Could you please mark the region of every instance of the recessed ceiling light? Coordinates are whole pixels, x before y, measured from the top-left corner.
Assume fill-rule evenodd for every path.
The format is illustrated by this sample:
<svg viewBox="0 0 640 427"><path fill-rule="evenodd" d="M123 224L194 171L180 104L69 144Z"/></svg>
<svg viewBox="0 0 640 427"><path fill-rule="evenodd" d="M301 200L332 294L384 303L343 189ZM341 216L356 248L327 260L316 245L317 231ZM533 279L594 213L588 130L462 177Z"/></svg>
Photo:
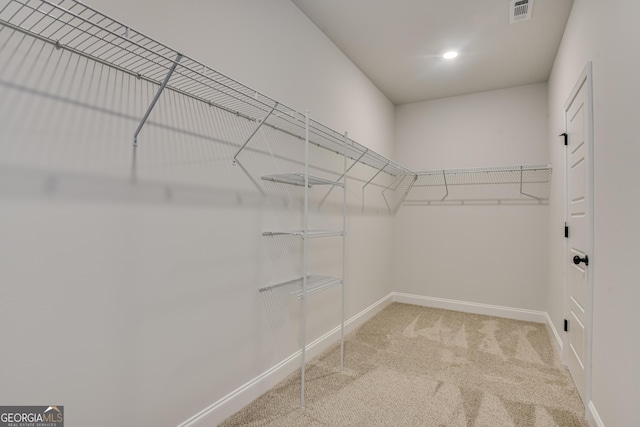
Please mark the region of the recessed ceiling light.
<svg viewBox="0 0 640 427"><path fill-rule="evenodd" d="M454 51L447 51L443 56L443 58L448 59L452 59L458 56L458 52Z"/></svg>

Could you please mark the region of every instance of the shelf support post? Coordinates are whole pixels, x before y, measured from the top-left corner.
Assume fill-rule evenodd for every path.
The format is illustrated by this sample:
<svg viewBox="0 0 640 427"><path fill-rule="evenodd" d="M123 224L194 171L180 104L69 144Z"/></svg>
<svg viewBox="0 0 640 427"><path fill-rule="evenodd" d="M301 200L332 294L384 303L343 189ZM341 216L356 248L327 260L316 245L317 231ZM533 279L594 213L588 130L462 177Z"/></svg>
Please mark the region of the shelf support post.
<svg viewBox="0 0 640 427"><path fill-rule="evenodd" d="M301 339L302 343L301 356L301 407L304 408L305 404L305 380L306 346L307 300L308 263L308 225L309 179L309 111L307 110L305 114L305 163L304 176L305 174L304 191L303 248L303 273L302 294Z"/></svg>
<svg viewBox="0 0 640 427"><path fill-rule="evenodd" d="M233 163L236 164L237 158L237 157L242 151L258 131L264 123L271 115L278 105L278 103L276 103L264 119L258 120L258 124L254 130L251 134L245 141L241 147L238 150L233 157Z"/></svg>
<svg viewBox="0 0 640 427"><path fill-rule="evenodd" d="M344 138L343 173L342 179L343 183L342 227L342 276L341 299L341 337L340 360L340 371L344 372L344 333L345 311L345 290L346 268L346 225L347 203L347 153L348 133L345 131Z"/></svg>
<svg viewBox="0 0 640 427"><path fill-rule="evenodd" d="M137 139L140 132L145 123L163 91L168 83L178 64L181 60L183 56L182 54L178 53L174 62L148 108L137 128L134 133L133 142L133 146L137 148Z"/></svg>

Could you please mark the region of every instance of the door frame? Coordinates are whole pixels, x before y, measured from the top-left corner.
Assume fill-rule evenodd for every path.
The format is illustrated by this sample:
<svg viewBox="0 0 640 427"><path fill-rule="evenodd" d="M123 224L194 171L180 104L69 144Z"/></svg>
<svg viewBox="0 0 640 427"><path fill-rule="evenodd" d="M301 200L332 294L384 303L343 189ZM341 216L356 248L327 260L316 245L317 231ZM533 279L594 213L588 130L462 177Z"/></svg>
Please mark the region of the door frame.
<svg viewBox="0 0 640 427"><path fill-rule="evenodd" d="M587 219L587 252L589 256L587 300L587 318L586 355L585 371L586 381L585 400L584 405L587 413L592 394L592 345L593 323L593 304L594 272L597 258L594 249L594 120L593 86L592 71L592 62L588 61L564 105L564 123L566 132L568 120L567 112L582 87L586 89L585 99L586 115L588 119L588 126L586 130L588 137L587 187L586 191L589 199L587 205L588 212ZM564 262L564 298L563 303L564 319L569 319L569 299L568 273L570 254L568 239L565 239ZM568 163L569 159L568 146L565 146L565 172L564 177L565 181L564 210L565 224L568 224L569 206L569 172ZM569 335L565 332L563 336L563 347L562 358L565 365L567 364L569 348Z"/></svg>

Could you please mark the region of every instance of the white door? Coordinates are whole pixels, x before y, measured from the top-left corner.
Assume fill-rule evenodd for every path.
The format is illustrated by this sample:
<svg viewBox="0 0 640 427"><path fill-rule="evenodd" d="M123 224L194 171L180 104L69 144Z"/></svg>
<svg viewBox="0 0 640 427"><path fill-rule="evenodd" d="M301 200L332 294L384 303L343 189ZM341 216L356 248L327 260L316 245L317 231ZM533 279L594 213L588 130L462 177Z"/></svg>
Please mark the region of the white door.
<svg viewBox="0 0 640 427"><path fill-rule="evenodd" d="M590 73L585 72L577 84L565 107L566 126L567 190L567 213L568 239L566 287L566 310L567 328L565 360L583 401L587 403L587 381L590 352L590 320L591 294L589 276L592 263L589 258L591 246L591 185L591 152L592 147L591 134L591 104L589 100Z"/></svg>

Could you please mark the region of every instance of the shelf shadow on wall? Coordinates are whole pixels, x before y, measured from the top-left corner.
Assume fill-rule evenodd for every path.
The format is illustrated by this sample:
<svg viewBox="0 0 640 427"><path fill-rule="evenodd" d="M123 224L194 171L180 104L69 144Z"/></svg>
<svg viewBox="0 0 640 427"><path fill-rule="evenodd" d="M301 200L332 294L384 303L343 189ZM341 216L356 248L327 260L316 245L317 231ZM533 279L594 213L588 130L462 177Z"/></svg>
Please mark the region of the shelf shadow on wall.
<svg viewBox="0 0 640 427"><path fill-rule="evenodd" d="M82 202L105 202L132 204L148 204L229 207L261 207L265 205L265 198L254 191L239 191L201 186L145 181L139 181L134 184L127 178L105 176L76 173L67 173L7 166L0 166L0 197L15 200L54 200Z"/></svg>

